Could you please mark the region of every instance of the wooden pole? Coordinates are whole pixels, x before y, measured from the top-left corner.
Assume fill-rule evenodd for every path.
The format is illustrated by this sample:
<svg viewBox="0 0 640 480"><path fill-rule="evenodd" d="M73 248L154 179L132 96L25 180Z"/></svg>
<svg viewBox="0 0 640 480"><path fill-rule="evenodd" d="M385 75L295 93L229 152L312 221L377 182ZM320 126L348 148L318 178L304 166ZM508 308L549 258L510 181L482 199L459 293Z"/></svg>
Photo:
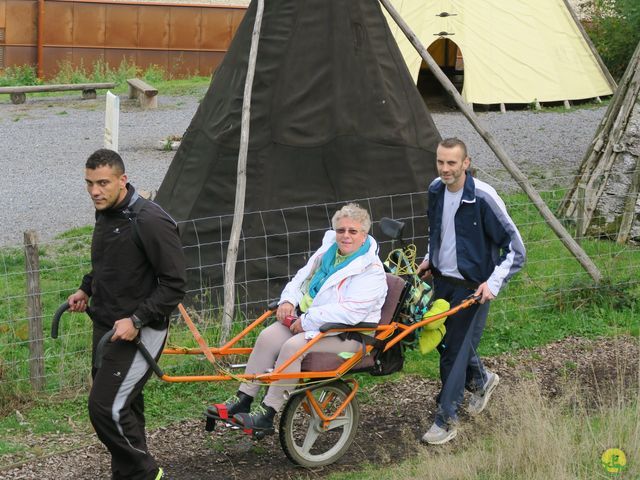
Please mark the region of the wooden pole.
<svg viewBox="0 0 640 480"><path fill-rule="evenodd" d="M30 356L29 360L30 372L30 380L33 388L37 391L43 390L44 382L44 349L40 285L39 282L39 261L37 239L36 231L26 231L24 235L25 263L27 296L27 314L29 325L29 344Z"/></svg>
<svg viewBox="0 0 640 480"><path fill-rule="evenodd" d="M240 234L243 222L246 186L246 169L249 139L251 97L256 63L264 5L264 0L258 0L256 14L252 36L244 92L241 123L241 134L237 170L237 181L233 223L226 258L224 282L224 308L221 333L221 342L225 343L230 333L234 315L235 291L235 271Z"/></svg>
<svg viewBox="0 0 640 480"><path fill-rule="evenodd" d="M579 171L573 184L564 197L558 211L561 216L576 217L578 205L577 190L579 185L584 185L586 190L584 201L583 222L585 231L590 224L593 214L607 184L620 147L618 143L628 121L640 89L640 42L627 68L623 75L595 134L593 139L582 160Z"/></svg>
<svg viewBox="0 0 640 480"><path fill-rule="evenodd" d="M38 9L37 32L37 78L42 79L44 75L43 72L43 53L44 31L45 0L38 0Z"/></svg>
<svg viewBox="0 0 640 480"><path fill-rule="evenodd" d="M580 184L577 189L578 197L577 209L576 226L576 241L580 243L584 235L586 230L585 219L585 198L586 188L584 184Z"/></svg>
<svg viewBox="0 0 640 480"><path fill-rule="evenodd" d="M458 92L414 33L391 4L389 0L379 0L413 45L447 92L452 96L458 107L495 154L514 179L528 196L548 224L566 247L575 257L596 283L600 282L602 275L597 267L584 251L575 241L553 214L535 189L491 134L482 124L479 119L468 107Z"/></svg>
<svg viewBox="0 0 640 480"><path fill-rule="evenodd" d="M637 158L631 184L627 195L616 241L620 244L624 244L628 242L635 218L636 212L636 207L640 190L640 158Z"/></svg>
<svg viewBox="0 0 640 480"><path fill-rule="evenodd" d="M563 0L565 5L581 34L583 39L589 48L600 68L613 93L616 91L617 85L590 38L568 0Z"/></svg>

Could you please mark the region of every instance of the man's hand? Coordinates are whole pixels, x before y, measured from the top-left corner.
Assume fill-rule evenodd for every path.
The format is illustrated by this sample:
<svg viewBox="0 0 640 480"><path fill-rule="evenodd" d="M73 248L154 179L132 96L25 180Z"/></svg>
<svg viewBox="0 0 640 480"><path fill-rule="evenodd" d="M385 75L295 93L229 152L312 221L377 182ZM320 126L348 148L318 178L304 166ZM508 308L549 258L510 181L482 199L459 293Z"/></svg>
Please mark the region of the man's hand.
<svg viewBox="0 0 640 480"><path fill-rule="evenodd" d="M487 301L493 300L495 297L490 290L486 281L478 287L474 294L476 296L480 296L479 303L483 304Z"/></svg>
<svg viewBox="0 0 640 480"><path fill-rule="evenodd" d="M285 302L279 305L276 313L276 317L279 322L283 324L285 317L290 315L295 317L295 307L289 302Z"/></svg>
<svg viewBox="0 0 640 480"><path fill-rule="evenodd" d="M301 321L301 318L299 318L291 325L290 330L294 335L300 333L304 332Z"/></svg>
<svg viewBox="0 0 640 480"><path fill-rule="evenodd" d="M432 275L430 269L430 265L428 260L424 260L419 266L416 273L420 278L424 280L428 280L430 279Z"/></svg>
<svg viewBox="0 0 640 480"><path fill-rule="evenodd" d="M84 312L87 307L89 299L88 295L82 290L79 289L68 297L67 301L69 305L69 311L74 312Z"/></svg>
<svg viewBox="0 0 640 480"><path fill-rule="evenodd" d="M132 319L128 317L115 321L114 324L115 333L111 338L112 342L119 340L123 340L130 341L134 340L137 336L139 331L133 324Z"/></svg>

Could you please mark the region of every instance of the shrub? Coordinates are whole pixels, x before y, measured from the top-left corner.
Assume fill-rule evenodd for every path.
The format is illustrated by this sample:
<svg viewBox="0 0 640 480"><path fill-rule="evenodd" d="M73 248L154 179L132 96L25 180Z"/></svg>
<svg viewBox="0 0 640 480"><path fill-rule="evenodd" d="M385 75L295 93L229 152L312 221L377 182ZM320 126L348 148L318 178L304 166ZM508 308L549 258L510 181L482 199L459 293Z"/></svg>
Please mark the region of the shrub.
<svg viewBox="0 0 640 480"><path fill-rule="evenodd" d="M12 86L35 85L41 83L37 76L36 67L29 65L23 65L21 66L10 66L5 68L0 78L0 86Z"/></svg>
<svg viewBox="0 0 640 480"><path fill-rule="evenodd" d="M50 83L63 84L86 83L90 81L82 61L81 61L79 66L74 67L70 60L66 60L58 63L58 72L54 77L50 79Z"/></svg>
<svg viewBox="0 0 640 480"><path fill-rule="evenodd" d="M143 76L144 80L152 84L160 83L160 82L164 81L167 76L166 71L161 67L157 65L150 65L144 72Z"/></svg>

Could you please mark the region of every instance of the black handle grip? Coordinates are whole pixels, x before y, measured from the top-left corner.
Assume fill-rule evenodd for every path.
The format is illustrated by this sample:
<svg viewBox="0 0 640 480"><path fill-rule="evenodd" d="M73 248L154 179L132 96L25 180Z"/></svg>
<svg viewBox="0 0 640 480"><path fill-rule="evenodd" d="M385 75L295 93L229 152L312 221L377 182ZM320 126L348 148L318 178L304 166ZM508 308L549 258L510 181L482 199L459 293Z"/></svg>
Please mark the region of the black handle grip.
<svg viewBox="0 0 640 480"><path fill-rule="evenodd" d="M138 349L154 372L161 378L163 377L164 373L157 363L155 359L146 348L141 339L139 334L134 341Z"/></svg>
<svg viewBox="0 0 640 480"><path fill-rule="evenodd" d="M158 376L158 377L162 377L164 373L157 363L154 358L146 348L138 335L133 341L138 349L149 365ZM95 368L98 369L102 367L105 345L110 342L111 338L115 334L115 329L111 329L103 335L96 346L95 359Z"/></svg>
<svg viewBox="0 0 640 480"><path fill-rule="evenodd" d="M474 300L474 303L477 303L482 297L482 295L477 295L474 293L475 294L471 294L464 300Z"/></svg>
<svg viewBox="0 0 640 480"><path fill-rule="evenodd" d="M68 310L69 306L68 302L64 302L64 303L60 305L54 314L52 321L51 330L51 336L54 340L58 338L58 332L59 324L62 314Z"/></svg>
<svg viewBox="0 0 640 480"><path fill-rule="evenodd" d="M102 365L102 360L103 358L105 345L110 342L111 338L115 332L115 328L105 333L101 338L98 343L96 347L95 358L95 368L99 369Z"/></svg>
<svg viewBox="0 0 640 480"><path fill-rule="evenodd" d="M53 316L51 328L51 336L53 339L57 339L59 334L59 324L62 316L69 308L69 302L65 302L60 305L56 311ZM91 317L90 308L87 306L85 313Z"/></svg>

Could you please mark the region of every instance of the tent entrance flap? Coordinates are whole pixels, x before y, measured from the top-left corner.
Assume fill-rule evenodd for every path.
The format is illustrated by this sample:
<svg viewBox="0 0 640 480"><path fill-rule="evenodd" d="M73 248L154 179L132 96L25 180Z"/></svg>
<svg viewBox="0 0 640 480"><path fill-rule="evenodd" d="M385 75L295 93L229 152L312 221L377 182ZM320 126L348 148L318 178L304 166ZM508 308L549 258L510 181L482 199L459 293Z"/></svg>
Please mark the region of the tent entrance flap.
<svg viewBox="0 0 640 480"><path fill-rule="evenodd" d="M464 59L462 51L453 39L441 37L435 40L427 49L430 54L455 87L459 93L462 93L464 85ZM417 88L428 106L435 106L438 104L442 104L450 108L455 108L455 103L439 81L435 77L429 69L428 65L423 61L421 65L417 81Z"/></svg>

